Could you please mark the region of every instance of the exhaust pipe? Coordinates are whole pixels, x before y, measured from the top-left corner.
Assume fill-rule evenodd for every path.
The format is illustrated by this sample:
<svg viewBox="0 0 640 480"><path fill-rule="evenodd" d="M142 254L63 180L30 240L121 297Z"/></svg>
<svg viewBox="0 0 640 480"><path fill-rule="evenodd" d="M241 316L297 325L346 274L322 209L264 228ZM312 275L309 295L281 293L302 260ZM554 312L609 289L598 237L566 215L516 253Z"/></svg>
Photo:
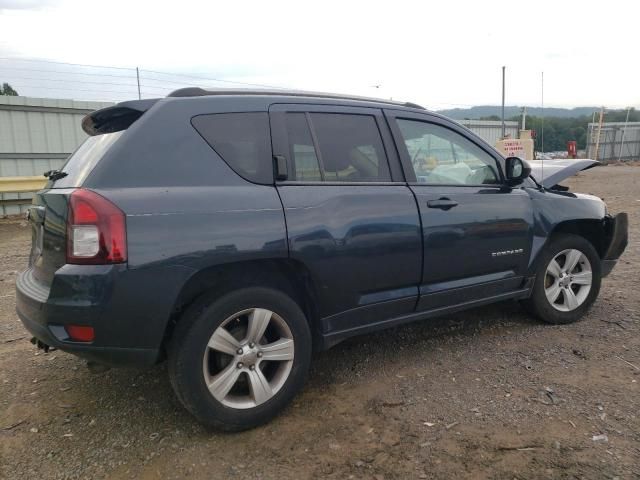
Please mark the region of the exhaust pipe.
<svg viewBox="0 0 640 480"><path fill-rule="evenodd" d="M54 351L57 349L54 347L52 347L36 338L37 337L32 337L29 341L39 349L44 351L45 353L49 353L50 351Z"/></svg>
<svg viewBox="0 0 640 480"><path fill-rule="evenodd" d="M87 361L86 365L90 372L94 374L98 374L103 373L111 369L111 367L107 365L92 361ZM30 338L30 342L38 348L46 353L57 350L49 345L41 341L35 337Z"/></svg>

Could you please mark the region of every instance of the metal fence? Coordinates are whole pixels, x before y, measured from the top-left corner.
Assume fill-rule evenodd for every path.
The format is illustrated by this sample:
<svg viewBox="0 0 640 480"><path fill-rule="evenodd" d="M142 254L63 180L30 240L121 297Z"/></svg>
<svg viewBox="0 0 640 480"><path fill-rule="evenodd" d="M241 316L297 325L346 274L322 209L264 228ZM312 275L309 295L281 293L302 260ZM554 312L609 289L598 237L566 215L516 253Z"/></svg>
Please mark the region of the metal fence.
<svg viewBox="0 0 640 480"><path fill-rule="evenodd" d="M502 139L502 121L474 120L459 120L460 123L478 135L491 145L495 146L497 141ZM515 121L505 121L505 134L511 138L516 139L519 137L519 122Z"/></svg>
<svg viewBox="0 0 640 480"><path fill-rule="evenodd" d="M587 158L596 159L602 162L623 161L640 160L640 122L611 122L609 123L603 123L601 128L598 123L589 123L588 127L587 142Z"/></svg>
<svg viewBox="0 0 640 480"><path fill-rule="evenodd" d="M80 126L82 118L91 111L110 105L112 103L24 97L0 96L0 178L11 180L11 177L23 177L40 176L43 172L60 167L66 159L86 137ZM18 214L24 211L33 193L0 193L0 215Z"/></svg>

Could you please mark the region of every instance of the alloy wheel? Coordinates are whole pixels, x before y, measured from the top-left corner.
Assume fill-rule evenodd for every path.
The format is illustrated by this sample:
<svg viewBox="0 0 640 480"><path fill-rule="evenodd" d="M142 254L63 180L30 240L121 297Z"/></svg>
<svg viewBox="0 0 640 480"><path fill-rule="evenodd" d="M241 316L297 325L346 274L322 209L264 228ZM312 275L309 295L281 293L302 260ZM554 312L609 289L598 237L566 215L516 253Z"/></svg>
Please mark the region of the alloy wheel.
<svg viewBox="0 0 640 480"><path fill-rule="evenodd" d="M554 308L560 311L567 312L574 310L584 303L590 292L593 279L593 275L591 265L586 255L578 249L568 249L560 252L552 259L546 270L544 283L546 298Z"/></svg>
<svg viewBox="0 0 640 480"><path fill-rule="evenodd" d="M294 342L292 333L284 319L268 309L253 308L241 311L227 318L214 332L208 342L203 360L203 372L206 385L213 397L227 407L242 409L253 408L264 403L273 397L284 385L291 371L294 357Z"/></svg>

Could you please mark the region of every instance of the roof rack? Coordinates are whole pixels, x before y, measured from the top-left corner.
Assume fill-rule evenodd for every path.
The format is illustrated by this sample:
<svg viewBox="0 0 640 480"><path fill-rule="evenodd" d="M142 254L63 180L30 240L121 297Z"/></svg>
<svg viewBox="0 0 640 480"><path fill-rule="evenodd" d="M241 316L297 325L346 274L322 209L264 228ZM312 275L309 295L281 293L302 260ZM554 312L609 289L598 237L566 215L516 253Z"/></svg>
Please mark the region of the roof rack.
<svg viewBox="0 0 640 480"><path fill-rule="evenodd" d="M227 95L271 95L300 97L323 98L362 101L401 106L425 110L423 106L410 102L403 102L360 96L347 95L297 90L277 89L205 89L198 87L189 87L176 90L170 93L167 97L193 97L204 96Z"/></svg>

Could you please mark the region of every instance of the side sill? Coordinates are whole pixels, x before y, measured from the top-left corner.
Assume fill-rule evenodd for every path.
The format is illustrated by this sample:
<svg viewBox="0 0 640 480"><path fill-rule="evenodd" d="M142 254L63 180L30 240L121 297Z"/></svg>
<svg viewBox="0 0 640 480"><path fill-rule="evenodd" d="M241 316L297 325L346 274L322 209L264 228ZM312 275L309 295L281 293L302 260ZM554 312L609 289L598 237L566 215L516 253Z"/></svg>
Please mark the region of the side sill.
<svg viewBox="0 0 640 480"><path fill-rule="evenodd" d="M533 284L533 277L527 280L525 288L510 292L500 294L481 299L465 302L450 306L437 308L425 311L413 313L353 328L321 335L319 346L319 350L326 350L351 337L401 325L407 323L418 321L461 311L476 307L511 299L524 299L529 297Z"/></svg>

